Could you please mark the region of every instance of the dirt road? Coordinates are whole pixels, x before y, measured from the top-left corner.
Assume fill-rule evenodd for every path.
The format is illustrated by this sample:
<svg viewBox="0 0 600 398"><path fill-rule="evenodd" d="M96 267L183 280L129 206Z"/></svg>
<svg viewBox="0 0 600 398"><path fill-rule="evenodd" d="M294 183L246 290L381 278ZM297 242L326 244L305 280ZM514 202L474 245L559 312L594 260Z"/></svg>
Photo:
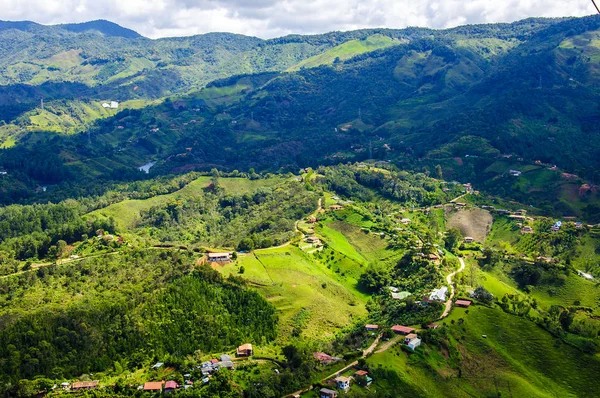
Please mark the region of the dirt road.
<svg viewBox="0 0 600 398"><path fill-rule="evenodd" d="M447 275L446 280L450 287L450 295L448 299L445 304L445 309L443 313L439 319L442 319L448 316L452 306L452 301L454 297L455 293L455 285L452 279L456 274L462 272L465 267L465 263L463 257L458 257L459 261L461 265L459 269Z"/></svg>

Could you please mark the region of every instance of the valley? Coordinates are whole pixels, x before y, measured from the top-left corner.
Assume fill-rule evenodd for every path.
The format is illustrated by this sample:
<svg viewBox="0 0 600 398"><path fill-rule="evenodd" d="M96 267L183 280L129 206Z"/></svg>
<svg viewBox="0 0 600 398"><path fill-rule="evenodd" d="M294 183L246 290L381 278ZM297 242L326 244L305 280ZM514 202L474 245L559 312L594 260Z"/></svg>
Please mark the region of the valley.
<svg viewBox="0 0 600 398"><path fill-rule="evenodd" d="M229 33L150 39L106 20L56 26L0 20L0 397L156 397L167 393L176 397L264 398L287 397L586 397L599 395L596 377L600 372L600 155L599 16L577 18L529 18L522 21L448 28L363 29L265 39Z"/></svg>

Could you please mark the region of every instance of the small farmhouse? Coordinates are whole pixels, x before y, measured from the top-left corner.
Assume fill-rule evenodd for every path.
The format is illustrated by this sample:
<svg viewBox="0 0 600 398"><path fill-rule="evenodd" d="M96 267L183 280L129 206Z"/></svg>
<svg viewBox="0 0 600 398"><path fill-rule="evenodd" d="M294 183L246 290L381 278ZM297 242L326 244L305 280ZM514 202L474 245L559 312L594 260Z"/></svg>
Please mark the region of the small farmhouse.
<svg viewBox="0 0 600 398"><path fill-rule="evenodd" d="M238 357L247 356L251 356L253 355L253 351L252 344L247 343L242 345L237 348L237 355Z"/></svg>
<svg viewBox="0 0 600 398"><path fill-rule="evenodd" d="M167 381L165 384L165 393L175 392L178 387L179 389L179 384L178 386L177 382L170 380L172 381Z"/></svg>
<svg viewBox="0 0 600 398"><path fill-rule="evenodd" d="M340 376L338 376L335 380L338 388L346 392L347 391L350 389L350 385L351 379L350 377Z"/></svg>
<svg viewBox="0 0 600 398"><path fill-rule="evenodd" d="M403 335L407 335L413 332L416 329L400 325L396 325L391 328L391 329L394 333Z"/></svg>
<svg viewBox="0 0 600 398"><path fill-rule="evenodd" d="M208 258L209 262L226 262L230 261L231 257L231 254L227 252L228 253L208 253Z"/></svg>
<svg viewBox="0 0 600 398"><path fill-rule="evenodd" d="M365 327L367 331L375 331L379 329L379 326L374 324L367 324Z"/></svg>
<svg viewBox="0 0 600 398"><path fill-rule="evenodd" d="M472 243L474 242L474 238L472 237L467 236L467 237L464 238L464 242L467 243Z"/></svg>
<svg viewBox="0 0 600 398"><path fill-rule="evenodd" d="M466 308L470 306L471 305L471 301L467 300L456 300L455 304L456 306Z"/></svg>
<svg viewBox="0 0 600 398"><path fill-rule="evenodd" d="M92 381L74 382L72 384L71 389L76 391L93 389L97 387L99 382L97 379L96 381Z"/></svg>
<svg viewBox="0 0 600 398"><path fill-rule="evenodd" d="M319 392L320 396L320 398L336 398L338 397L338 393L336 391L329 389L325 388L321 388Z"/></svg>
<svg viewBox="0 0 600 398"><path fill-rule="evenodd" d="M447 286L443 286L440 288L432 291L428 297L429 301L445 301L446 299L446 295L448 290Z"/></svg>
<svg viewBox="0 0 600 398"><path fill-rule="evenodd" d="M146 391L162 391L163 382L146 382L143 387L143 390Z"/></svg>

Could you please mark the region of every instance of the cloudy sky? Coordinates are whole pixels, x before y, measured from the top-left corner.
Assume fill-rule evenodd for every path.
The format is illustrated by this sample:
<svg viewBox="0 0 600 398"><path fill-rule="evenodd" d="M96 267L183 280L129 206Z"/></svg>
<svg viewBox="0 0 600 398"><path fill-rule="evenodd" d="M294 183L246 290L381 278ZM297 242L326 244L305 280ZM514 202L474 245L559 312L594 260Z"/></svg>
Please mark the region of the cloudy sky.
<svg viewBox="0 0 600 398"><path fill-rule="evenodd" d="M534 16L552 17L589 15L595 12L591 0L286 0L282 1L274 0L1 0L0 20L32 20L39 23L50 24L106 19L135 30L145 36L153 38L172 36L179 36L218 31L226 31L267 38L281 36L292 33L318 33L336 30L349 30L368 27L402 28L408 26L420 26L443 28L465 24L513 21Z"/></svg>

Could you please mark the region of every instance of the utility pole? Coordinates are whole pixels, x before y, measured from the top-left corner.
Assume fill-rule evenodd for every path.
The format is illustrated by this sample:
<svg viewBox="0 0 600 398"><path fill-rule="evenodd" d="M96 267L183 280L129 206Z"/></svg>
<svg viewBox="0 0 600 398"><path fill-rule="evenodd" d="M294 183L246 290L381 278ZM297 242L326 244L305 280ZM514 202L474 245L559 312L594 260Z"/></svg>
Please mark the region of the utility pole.
<svg viewBox="0 0 600 398"><path fill-rule="evenodd" d="M41 100L41 110L44 111L44 101L42 97Z"/></svg>

